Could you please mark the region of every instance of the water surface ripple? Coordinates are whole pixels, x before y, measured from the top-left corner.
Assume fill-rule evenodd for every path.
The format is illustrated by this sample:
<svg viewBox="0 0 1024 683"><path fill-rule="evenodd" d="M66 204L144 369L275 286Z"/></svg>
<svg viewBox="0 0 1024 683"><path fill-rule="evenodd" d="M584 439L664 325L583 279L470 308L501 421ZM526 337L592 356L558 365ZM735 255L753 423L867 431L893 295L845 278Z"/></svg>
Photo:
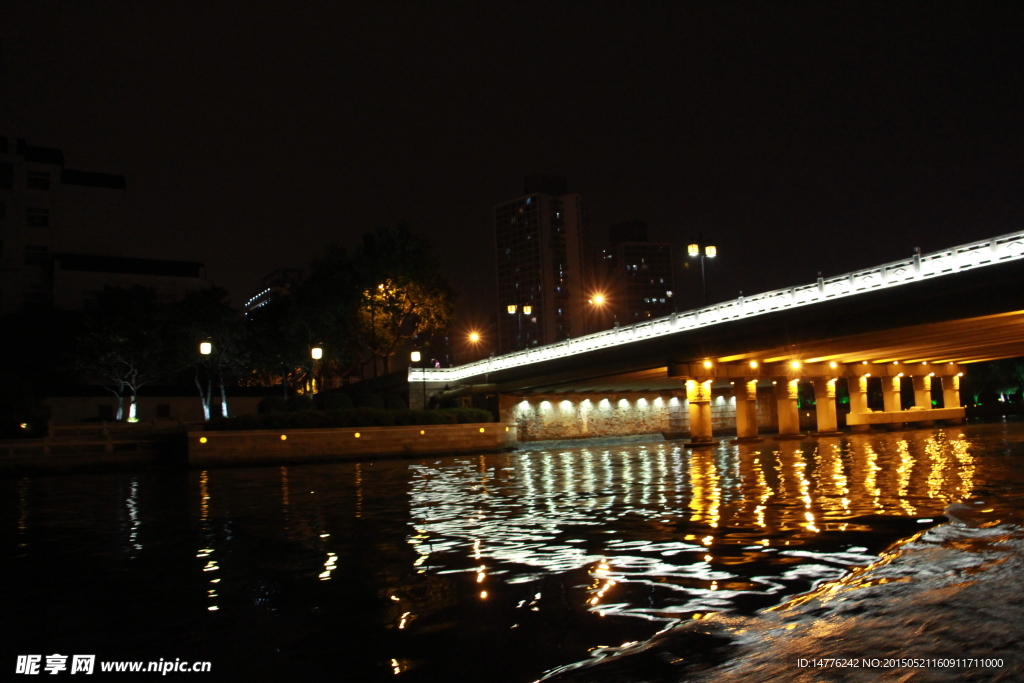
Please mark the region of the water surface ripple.
<svg viewBox="0 0 1024 683"><path fill-rule="evenodd" d="M1008 517L1021 508L1022 425L998 424L871 434L689 450L671 442L389 462L37 477L4 480L3 563L13 571L3 590L7 619L20 627L5 645L11 662L17 654L96 654L99 659L188 659L213 661L214 676L263 680L345 676L352 680L475 681L533 681L544 673L648 638L669 627L714 613L747 616L874 562L889 545L941 523L947 505L986 496L986 514Z"/></svg>

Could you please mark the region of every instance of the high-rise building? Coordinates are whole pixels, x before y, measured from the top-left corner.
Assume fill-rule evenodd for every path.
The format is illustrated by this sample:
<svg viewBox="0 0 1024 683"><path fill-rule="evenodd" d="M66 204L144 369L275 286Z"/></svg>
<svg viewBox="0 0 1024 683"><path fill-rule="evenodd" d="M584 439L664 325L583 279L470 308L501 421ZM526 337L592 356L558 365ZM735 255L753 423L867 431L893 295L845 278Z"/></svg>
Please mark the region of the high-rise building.
<svg viewBox="0 0 1024 683"><path fill-rule="evenodd" d="M553 176L530 176L525 179L523 195L495 207L498 332L498 351L504 353L560 341L584 334L583 310L586 260L585 254L586 210L580 195L568 192L566 178Z"/></svg>
<svg viewBox="0 0 1024 683"><path fill-rule="evenodd" d="M24 140L0 136L0 316L28 307L53 307L70 310L89 309L97 293L107 286L129 287L136 284L156 288L160 300L175 300L188 290L209 286L202 263L139 258L123 252L131 244L123 210L126 181L123 175L69 169L64 166L64 153L59 149L30 145Z"/></svg>
<svg viewBox="0 0 1024 683"><path fill-rule="evenodd" d="M638 220L614 224L609 227L609 248L605 255L610 291L605 295L612 314L597 317L602 320L612 319L622 324L630 324L651 318L663 317L675 311L674 297L678 295L674 290L672 244L648 242L647 224Z"/></svg>

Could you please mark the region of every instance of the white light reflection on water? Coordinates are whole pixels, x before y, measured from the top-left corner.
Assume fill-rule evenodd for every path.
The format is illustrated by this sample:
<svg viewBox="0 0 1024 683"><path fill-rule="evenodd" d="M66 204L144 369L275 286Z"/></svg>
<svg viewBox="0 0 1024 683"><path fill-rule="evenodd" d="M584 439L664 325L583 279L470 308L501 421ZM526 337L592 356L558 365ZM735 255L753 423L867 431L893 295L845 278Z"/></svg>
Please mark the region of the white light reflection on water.
<svg viewBox="0 0 1024 683"><path fill-rule="evenodd" d="M138 541L139 530L141 523L139 517L138 494L138 478L133 476L129 488L129 494L125 502L128 512L130 523L130 527L128 537L128 544L133 548L132 557L136 556L138 552L142 550L142 546Z"/></svg>
<svg viewBox="0 0 1024 683"><path fill-rule="evenodd" d="M967 495L974 464L966 441L939 432L937 436L919 436L893 444L857 437L806 443L780 443L771 455L744 445L689 451L670 442L630 447L527 452L470 461L456 458L412 466L411 513L415 533L407 539L418 555L419 572L474 575L474 584L526 584L554 574L583 571L588 579L578 585L579 603L600 614L622 614L660 621L701 613L734 609L743 596L774 595L836 577L853 565L871 562L875 557L862 551L862 539L843 544L843 531L871 531L856 518L871 515L939 515L949 500Z"/></svg>

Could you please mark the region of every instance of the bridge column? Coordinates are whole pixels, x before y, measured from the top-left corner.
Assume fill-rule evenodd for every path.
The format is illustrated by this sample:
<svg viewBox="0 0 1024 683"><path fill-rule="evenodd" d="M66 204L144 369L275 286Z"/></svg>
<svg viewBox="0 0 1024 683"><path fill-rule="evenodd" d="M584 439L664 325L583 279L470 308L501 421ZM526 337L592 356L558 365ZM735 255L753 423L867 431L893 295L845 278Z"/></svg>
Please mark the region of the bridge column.
<svg viewBox="0 0 1024 683"><path fill-rule="evenodd" d="M838 431L838 425L835 399L836 395L836 378L817 378L813 382L816 404L817 428L818 433L833 433Z"/></svg>
<svg viewBox="0 0 1024 683"><path fill-rule="evenodd" d="M758 440L757 403L757 379L745 378L736 382L734 389L736 416L736 424L737 440L744 441Z"/></svg>
<svg viewBox="0 0 1024 683"><path fill-rule="evenodd" d="M960 377L957 375L942 377L943 396L944 402L944 408L954 408L961 407L960 400Z"/></svg>
<svg viewBox="0 0 1024 683"><path fill-rule="evenodd" d="M711 388L712 380L691 379L686 381L687 398L689 405L689 424L691 443L712 443L711 396Z"/></svg>
<svg viewBox="0 0 1024 683"><path fill-rule="evenodd" d="M870 412L868 405L868 376L851 377L847 381L848 388L850 399L850 412L854 414L858 414Z"/></svg>
<svg viewBox="0 0 1024 683"><path fill-rule="evenodd" d="M799 379L779 378L775 387L778 412L779 436L798 435L800 431L798 401L798 389Z"/></svg>
<svg viewBox="0 0 1024 683"><path fill-rule="evenodd" d="M914 389L915 403L915 407L928 409L932 409L931 388L932 377L928 375L924 376L916 376L912 377Z"/></svg>
<svg viewBox="0 0 1024 683"><path fill-rule="evenodd" d="M868 381L869 377L865 375L848 378L847 383L850 400L850 414L862 414L871 412L868 406ZM868 425L848 425L852 431L868 431L871 427Z"/></svg>
<svg viewBox="0 0 1024 683"><path fill-rule="evenodd" d="M901 405L900 391L902 378L897 375L892 377L882 377L882 384L884 408L885 412L899 412L902 410Z"/></svg>

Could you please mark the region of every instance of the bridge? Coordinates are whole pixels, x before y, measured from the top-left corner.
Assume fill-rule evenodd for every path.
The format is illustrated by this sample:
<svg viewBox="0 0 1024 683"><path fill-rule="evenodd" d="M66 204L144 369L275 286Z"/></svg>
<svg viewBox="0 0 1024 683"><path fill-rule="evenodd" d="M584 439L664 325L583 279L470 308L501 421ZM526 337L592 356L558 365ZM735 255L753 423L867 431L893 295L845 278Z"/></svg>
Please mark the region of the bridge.
<svg viewBox="0 0 1024 683"><path fill-rule="evenodd" d="M876 266L798 286L766 292L560 342L450 368L408 370L411 401L444 391L458 395L497 394L502 419L518 422L521 440L652 432L689 434L693 444L712 443L715 431L735 431L739 440L757 440L762 429L777 429L781 437L796 437L811 416L800 412L800 392L813 390L815 431L834 434L843 416L848 427L863 429L870 425L962 419L964 412L959 399L959 381L968 363L1024 355L1024 232L1017 232ZM837 395L849 404L849 413L837 409Z"/></svg>

